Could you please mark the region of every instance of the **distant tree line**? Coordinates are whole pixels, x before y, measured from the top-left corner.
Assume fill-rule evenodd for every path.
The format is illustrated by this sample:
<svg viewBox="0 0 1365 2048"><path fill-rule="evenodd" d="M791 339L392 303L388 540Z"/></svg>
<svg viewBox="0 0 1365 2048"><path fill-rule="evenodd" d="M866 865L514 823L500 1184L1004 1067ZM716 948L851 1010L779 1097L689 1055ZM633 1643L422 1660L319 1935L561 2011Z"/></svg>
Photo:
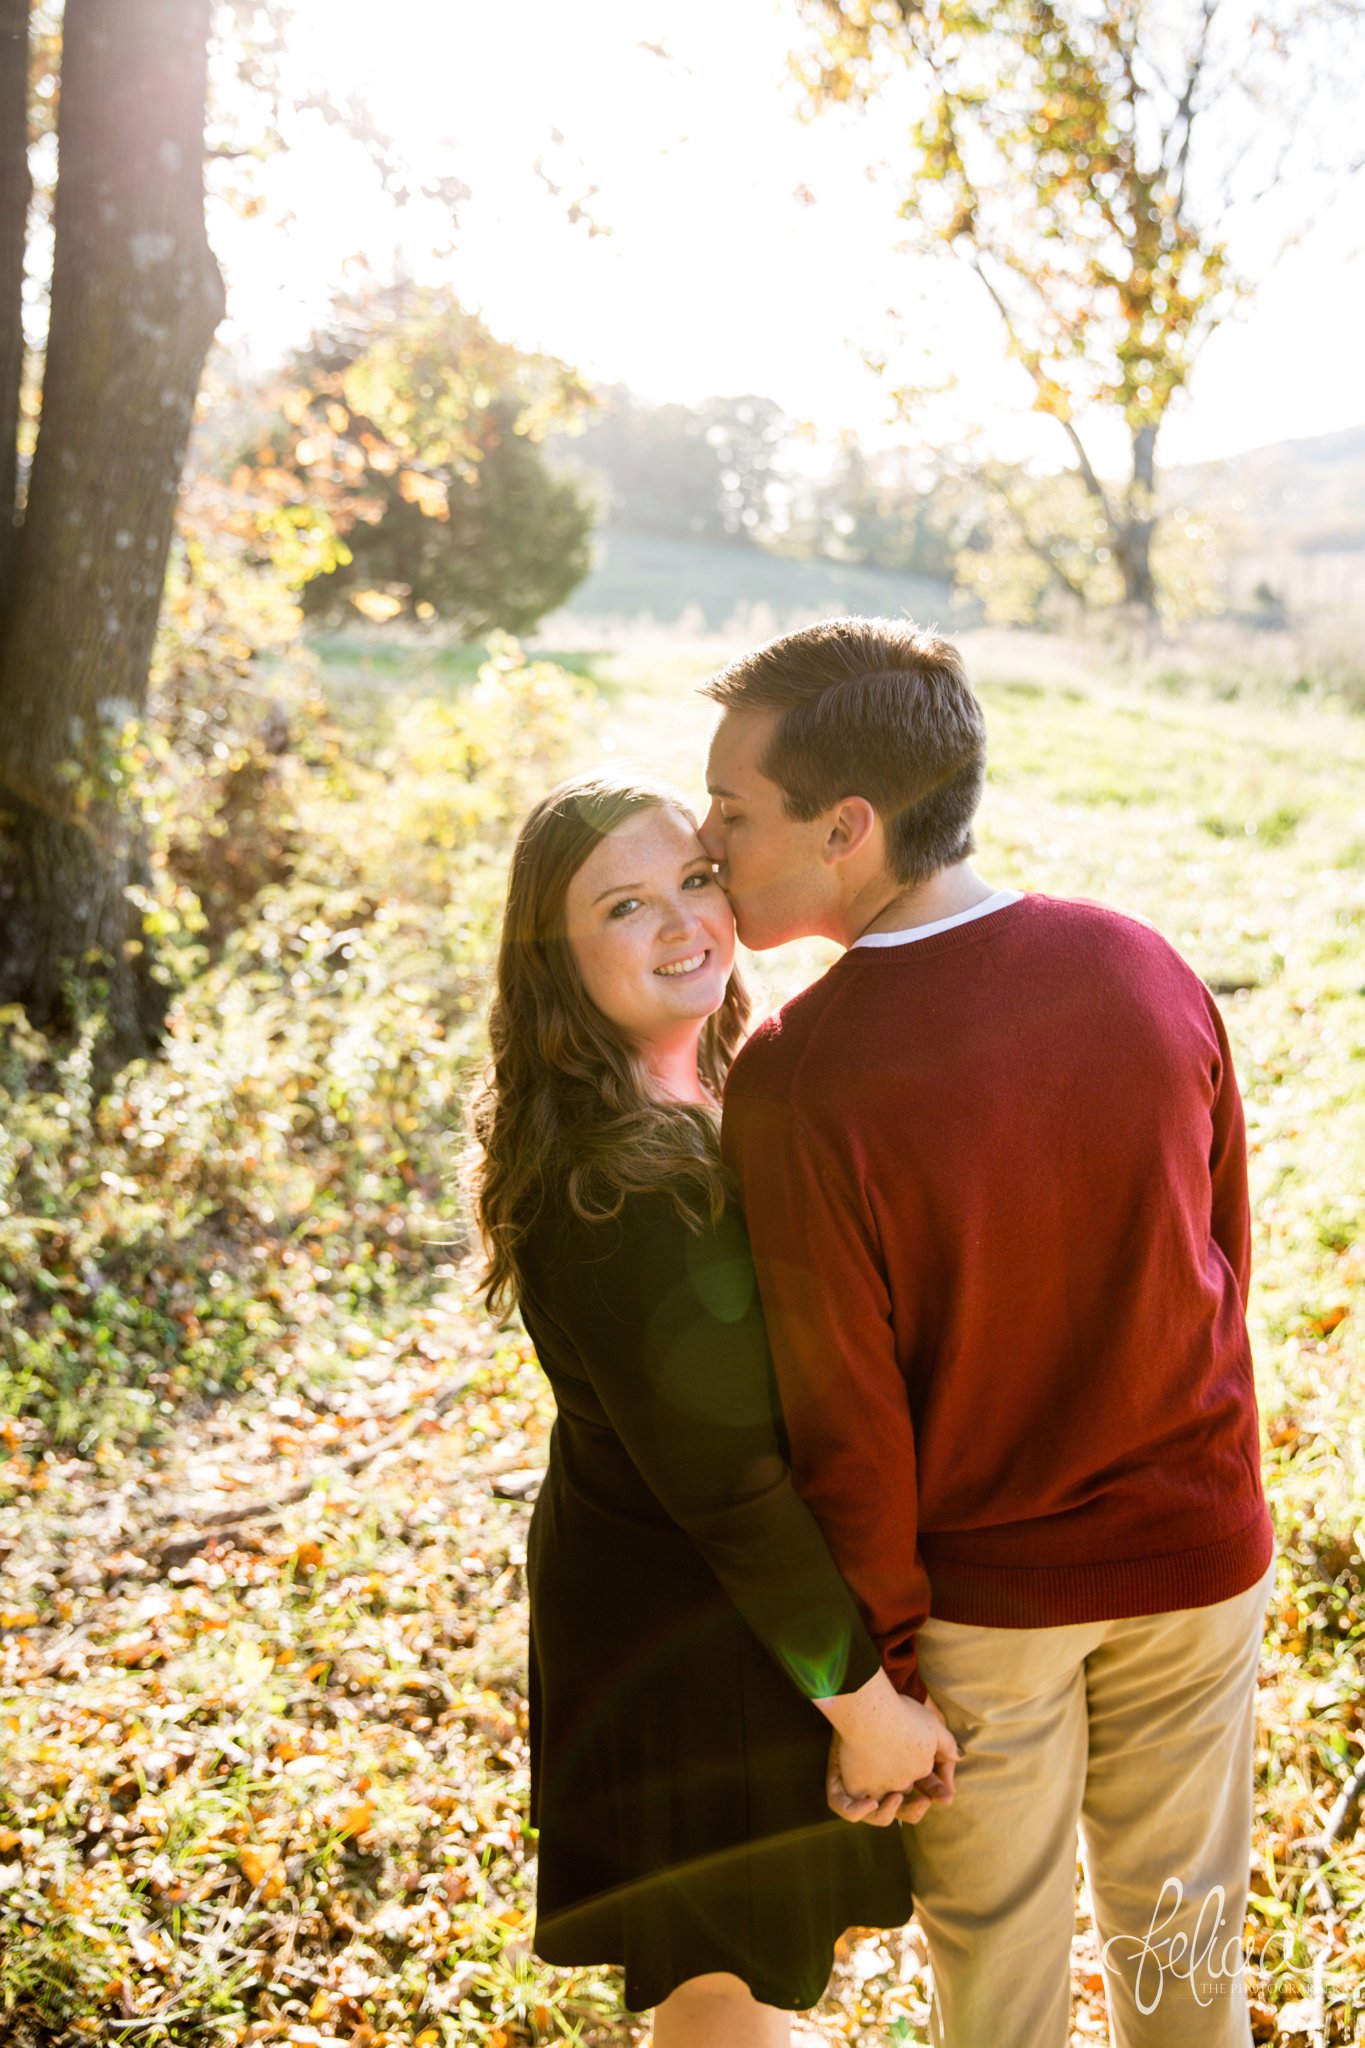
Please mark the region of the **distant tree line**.
<svg viewBox="0 0 1365 2048"><path fill-rule="evenodd" d="M700 540L749 542L764 539L770 530L773 499L781 486L780 454L789 427L778 405L764 397L713 398L696 408L677 403L651 404L620 385L597 391L597 409L579 437L560 446L558 459L586 472L595 480L605 522L638 531Z"/></svg>
<svg viewBox="0 0 1365 2048"><path fill-rule="evenodd" d="M277 500L263 527L276 533L275 559L298 588L305 613L321 619L417 617L474 639L495 628L526 634L567 599L590 570L593 528L886 571L950 586L998 621L1055 625L1124 597L1111 522L1078 474L1001 461L980 448L941 449L909 418L892 444L867 448L850 432L821 445L764 395L715 396L695 405L647 400L623 386L590 388L564 364L502 343L448 291L403 285L338 302L323 330L272 387L236 475L255 506ZM1225 569L1207 495L1178 486L1154 522L1149 562L1170 619L1219 608Z"/></svg>
<svg viewBox="0 0 1365 2048"><path fill-rule="evenodd" d="M606 529L764 550L797 559L867 567L950 585L995 620L1028 625L1056 624L1121 601L1125 593L1111 521L1079 475L995 458L980 446L942 447L909 417L889 445L867 448L849 431L823 447L788 419L771 399L755 395L708 399L698 406L649 402L620 386L598 390L574 437L558 436L546 449L550 461L579 472L595 494ZM1217 533L1206 502L1182 489L1156 504L1147 559L1166 613L1173 620L1219 607L1221 569Z"/></svg>
<svg viewBox="0 0 1365 2048"><path fill-rule="evenodd" d="M476 638L494 628L526 634L570 595L589 570L592 527L856 564L952 581L958 556L986 531L962 488L945 489L942 469L905 449L866 451L848 434L826 456L812 454L774 400L757 394L711 398L696 406L649 402L621 386L590 390L562 363L503 344L448 291L395 286L337 304L325 328L261 397L262 410L230 472L255 503L274 501L275 560L297 584L305 613L323 619L417 617Z"/></svg>
<svg viewBox="0 0 1365 2048"><path fill-rule="evenodd" d="M849 434L827 459L803 449L794 427L774 400L754 394L711 398L696 406L649 402L618 385L595 392L596 405L581 432L554 445L553 460L584 473L595 488L606 526L668 537L752 546L807 559L822 558L950 579L956 554L969 538L959 498L944 498L936 468L901 448L868 452Z"/></svg>

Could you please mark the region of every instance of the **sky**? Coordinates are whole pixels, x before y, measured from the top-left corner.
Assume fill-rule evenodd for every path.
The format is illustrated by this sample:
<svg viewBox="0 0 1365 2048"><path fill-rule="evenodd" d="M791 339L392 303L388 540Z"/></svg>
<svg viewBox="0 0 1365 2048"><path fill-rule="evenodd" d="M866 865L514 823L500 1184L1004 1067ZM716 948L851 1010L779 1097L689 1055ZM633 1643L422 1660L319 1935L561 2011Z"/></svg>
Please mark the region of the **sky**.
<svg viewBox="0 0 1365 2048"><path fill-rule="evenodd" d="M793 0L523 0L501 9L448 0L299 0L288 60L292 84L323 83L335 99L362 91L380 126L397 138L420 176L454 171L471 190L456 219L421 201L395 211L355 144L312 118L264 172L265 214L250 222L219 213L213 235L230 284L225 342L262 368L307 335L358 257L382 278L398 264L424 280L447 279L501 337L563 357L595 381L626 383L646 397L692 403L712 394L763 393L825 437L849 427L871 442L893 439L884 388L863 357L885 355L897 381L951 385L925 429L952 435L973 427L993 452L1045 462L1067 456L1056 423L1029 417L1025 374L1005 358L998 326L978 283L957 265L897 254L896 169L905 110L889 98L861 118L846 111L803 123L786 53L801 33ZM1358 363L1365 281L1357 195L1313 195L1313 227L1261 288L1251 309L1215 337L1163 430L1165 462L1204 461L1277 440L1326 433L1365 420ZM569 205L595 187L586 211L602 233L569 221ZM1117 467L1122 447L1097 435L1100 466Z"/></svg>

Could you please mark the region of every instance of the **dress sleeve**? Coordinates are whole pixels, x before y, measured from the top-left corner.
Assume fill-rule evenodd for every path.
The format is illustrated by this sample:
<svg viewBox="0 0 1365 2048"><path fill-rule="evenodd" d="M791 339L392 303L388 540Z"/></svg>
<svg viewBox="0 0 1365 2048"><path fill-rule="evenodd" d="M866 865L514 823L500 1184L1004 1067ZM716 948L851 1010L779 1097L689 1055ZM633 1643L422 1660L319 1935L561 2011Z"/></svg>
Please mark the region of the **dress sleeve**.
<svg viewBox="0 0 1365 2048"><path fill-rule="evenodd" d="M566 1226L543 1280L546 1304L579 1355L582 1369L636 1466L666 1511L689 1537L747 1622L803 1695L816 1699L859 1688L881 1668L878 1655L813 1517L795 1493L779 1435L777 1399L755 1275L742 1225L733 1211L700 1233L690 1230L666 1195L627 1196L620 1218L601 1224Z"/></svg>

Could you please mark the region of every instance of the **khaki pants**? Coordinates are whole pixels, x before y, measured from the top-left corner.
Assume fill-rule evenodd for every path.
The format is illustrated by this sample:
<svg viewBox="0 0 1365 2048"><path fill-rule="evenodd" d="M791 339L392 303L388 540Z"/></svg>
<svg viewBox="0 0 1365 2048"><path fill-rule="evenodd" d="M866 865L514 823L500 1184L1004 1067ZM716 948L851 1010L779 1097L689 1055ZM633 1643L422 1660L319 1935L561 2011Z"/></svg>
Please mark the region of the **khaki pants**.
<svg viewBox="0 0 1365 2048"><path fill-rule="evenodd" d="M1068 2038L1078 1825L1100 1944L1113 2048L1246 2048L1251 2039L1241 1964L1251 1845L1253 1694L1274 1563L1256 1587L1208 1607L1091 1624L1009 1630L928 1620L918 1638L923 1681L963 1748L955 1803L903 1830L935 1983L933 2040L943 2048L1064 2048Z"/></svg>

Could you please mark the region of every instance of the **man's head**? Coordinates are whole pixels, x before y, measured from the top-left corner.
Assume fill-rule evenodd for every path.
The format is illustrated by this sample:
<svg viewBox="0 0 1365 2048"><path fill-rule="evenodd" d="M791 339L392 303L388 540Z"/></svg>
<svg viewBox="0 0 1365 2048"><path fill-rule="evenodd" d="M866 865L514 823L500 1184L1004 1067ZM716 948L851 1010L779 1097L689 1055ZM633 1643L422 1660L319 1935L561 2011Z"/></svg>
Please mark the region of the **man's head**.
<svg viewBox="0 0 1365 2048"><path fill-rule="evenodd" d="M850 906L913 890L974 851L971 825L985 779L984 717L953 645L906 622L842 617L779 637L716 674L701 689L722 708L707 767L712 802L700 834L734 902L741 940L759 950L811 933L843 939Z"/></svg>

